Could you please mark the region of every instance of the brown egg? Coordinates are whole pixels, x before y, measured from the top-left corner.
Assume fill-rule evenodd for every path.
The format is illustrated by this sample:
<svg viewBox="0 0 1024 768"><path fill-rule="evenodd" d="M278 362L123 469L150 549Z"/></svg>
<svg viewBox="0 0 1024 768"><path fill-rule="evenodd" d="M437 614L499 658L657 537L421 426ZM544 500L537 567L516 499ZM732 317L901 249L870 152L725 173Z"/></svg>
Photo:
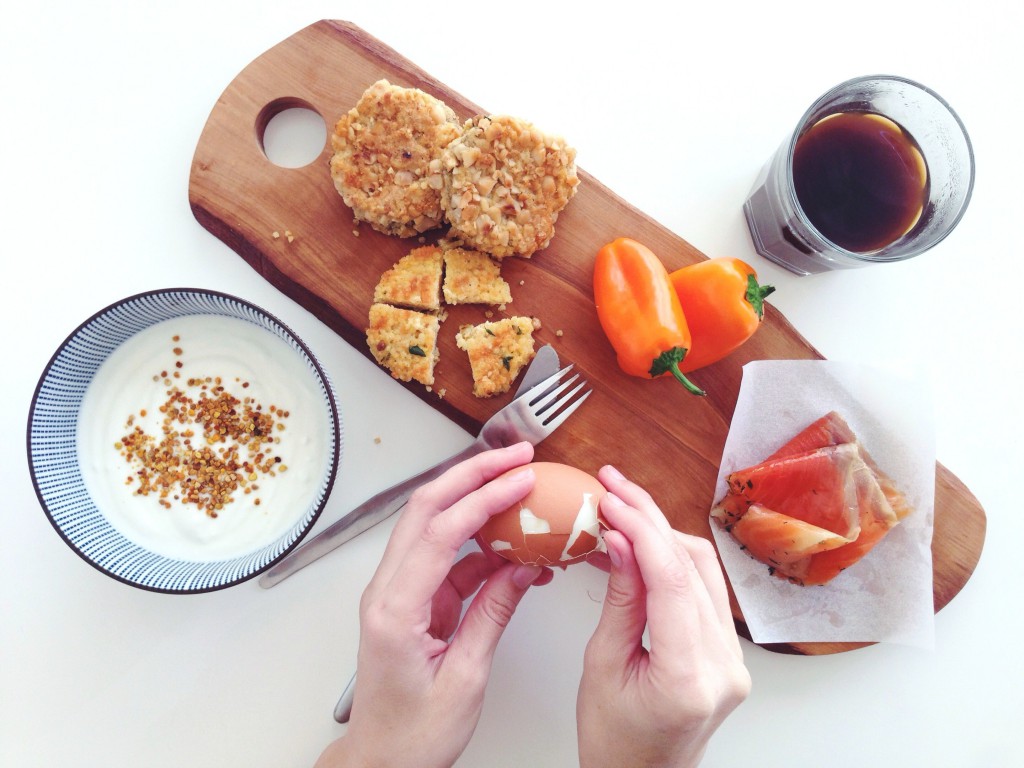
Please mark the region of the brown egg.
<svg viewBox="0 0 1024 768"><path fill-rule="evenodd" d="M533 462L536 480L534 488L522 501L490 518L477 534L478 543L510 561L524 564L563 567L583 560L592 552L605 550L600 530L605 524L598 518L598 503L606 490L596 478L581 470L563 464L547 462Z"/></svg>

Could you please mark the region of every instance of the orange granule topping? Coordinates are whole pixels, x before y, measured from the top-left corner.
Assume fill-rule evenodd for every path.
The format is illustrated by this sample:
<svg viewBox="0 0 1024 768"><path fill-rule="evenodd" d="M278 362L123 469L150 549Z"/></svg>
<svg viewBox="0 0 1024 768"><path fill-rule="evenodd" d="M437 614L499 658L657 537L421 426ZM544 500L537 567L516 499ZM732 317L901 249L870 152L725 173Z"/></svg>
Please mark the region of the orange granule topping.
<svg viewBox="0 0 1024 768"><path fill-rule="evenodd" d="M186 379L185 390L173 385L166 392L166 401L158 407L162 418L159 436L149 435L135 423L135 413L128 416L125 427L130 430L113 446L135 470L125 483L139 482L134 494L145 496L158 493L160 504L171 509L172 501L195 505L213 519L223 507L233 501L234 495L240 488L246 495L259 488L256 484L261 475L272 476L287 469L280 456L273 455L274 446L281 439L273 434L282 430L290 412L272 405L266 409L252 397L239 398L227 391L220 377L193 378ZM249 382L239 382L243 389L249 387ZM175 347L175 355L183 354L180 347ZM147 412L143 408L138 414L144 417Z"/></svg>

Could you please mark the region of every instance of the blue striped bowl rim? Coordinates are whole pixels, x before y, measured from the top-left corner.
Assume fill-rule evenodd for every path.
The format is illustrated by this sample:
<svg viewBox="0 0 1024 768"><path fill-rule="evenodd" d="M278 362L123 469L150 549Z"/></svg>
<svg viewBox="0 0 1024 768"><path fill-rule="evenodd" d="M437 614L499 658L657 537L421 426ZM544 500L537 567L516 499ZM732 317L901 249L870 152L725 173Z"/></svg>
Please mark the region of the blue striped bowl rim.
<svg viewBox="0 0 1024 768"><path fill-rule="evenodd" d="M27 448L30 473L38 499L52 526L73 551L101 572L127 584L150 591L179 594L209 592L238 584L261 573L297 546L317 521L334 486L342 451L342 422L331 382L309 347L289 328L272 314L236 296L211 290L191 288L170 288L138 293L103 308L78 326L55 351L40 377L32 398L28 421ZM89 495L78 465L76 443L77 415L82 398L97 369L117 347L133 335L159 322L181 316L206 314L233 317L253 323L282 339L301 357L318 382L330 415L330 460L314 501L289 531L257 551L234 559L210 562L176 560L153 553L123 536L110 524Z"/></svg>

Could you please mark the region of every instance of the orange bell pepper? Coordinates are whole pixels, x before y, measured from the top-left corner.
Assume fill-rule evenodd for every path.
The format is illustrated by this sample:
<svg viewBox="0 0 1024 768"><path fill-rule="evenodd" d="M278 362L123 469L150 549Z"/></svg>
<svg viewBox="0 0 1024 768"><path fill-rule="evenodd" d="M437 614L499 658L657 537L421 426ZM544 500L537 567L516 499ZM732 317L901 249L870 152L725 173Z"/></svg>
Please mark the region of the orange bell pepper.
<svg viewBox="0 0 1024 768"><path fill-rule="evenodd" d="M763 317L763 299L776 289L772 286L758 285L756 271L740 259L727 257L706 260L674 271L670 275L670 280L685 312L693 342L693 348L680 365L681 371L688 372L711 364L725 357L746 341L758 328Z"/></svg>
<svg viewBox="0 0 1024 768"><path fill-rule="evenodd" d="M628 238L619 238L601 248L596 257L594 272L594 297L600 324L617 355L618 364L625 373L642 378L654 378L670 372L692 394L703 395L707 394L682 375L679 365L686 357L691 345L691 336L680 302L672 286L667 270L655 254L644 245Z"/></svg>

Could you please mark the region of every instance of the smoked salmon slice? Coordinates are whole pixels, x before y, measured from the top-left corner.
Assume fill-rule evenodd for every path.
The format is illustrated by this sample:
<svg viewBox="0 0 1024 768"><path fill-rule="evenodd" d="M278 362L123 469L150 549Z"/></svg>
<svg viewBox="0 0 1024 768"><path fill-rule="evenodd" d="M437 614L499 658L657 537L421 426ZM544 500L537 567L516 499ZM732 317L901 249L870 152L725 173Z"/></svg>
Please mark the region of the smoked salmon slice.
<svg viewBox="0 0 1024 768"><path fill-rule="evenodd" d="M749 555L769 566L770 572L803 585L822 585L864 557L911 509L905 497L866 452L844 419L833 411L809 425L761 463L733 472L727 477L728 491L710 512L713 518L742 545Z"/></svg>
<svg viewBox="0 0 1024 768"><path fill-rule="evenodd" d="M860 527L859 535L854 541L832 551L817 553L808 559L799 578L805 585L818 585L826 583L865 556L898 522L898 517L870 467L865 462L863 471L857 473L854 479L857 491Z"/></svg>
<svg viewBox="0 0 1024 768"><path fill-rule="evenodd" d="M830 446L765 462L732 473L728 478L730 492L738 502L730 507L729 512L748 511L742 507L756 503L768 509L822 528L850 541L855 539L859 531L859 520L856 492L852 479L853 471L863 464L856 447L850 443L837 446Z"/></svg>
<svg viewBox="0 0 1024 768"><path fill-rule="evenodd" d="M769 456L766 461L784 457L823 447L848 443L856 443L857 439L852 430L843 418L837 412L832 411L813 422L786 443L774 453Z"/></svg>
<svg viewBox="0 0 1024 768"><path fill-rule="evenodd" d="M858 444L863 461L871 468L882 491L896 515L897 519L903 519L912 510L904 494L900 492L893 480L886 475L859 442L853 431L838 412L831 411L809 425L769 457L766 461L799 453L816 448L847 443Z"/></svg>
<svg viewBox="0 0 1024 768"><path fill-rule="evenodd" d="M802 562L810 559L811 555L832 550L850 543L850 539L802 520L780 513L757 504L752 504L730 530L731 535L755 558L781 570L788 575L790 571L804 572Z"/></svg>

